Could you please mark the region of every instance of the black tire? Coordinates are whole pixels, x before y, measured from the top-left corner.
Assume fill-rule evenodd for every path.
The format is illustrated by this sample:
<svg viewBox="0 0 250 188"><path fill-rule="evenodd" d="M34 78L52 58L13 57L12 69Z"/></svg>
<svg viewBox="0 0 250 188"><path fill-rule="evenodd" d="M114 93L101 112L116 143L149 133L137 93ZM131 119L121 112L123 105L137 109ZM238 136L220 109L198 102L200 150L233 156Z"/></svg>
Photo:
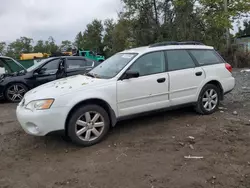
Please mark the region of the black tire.
<svg viewBox="0 0 250 188"><path fill-rule="evenodd" d="M198 113L204 115L208 115L213 113L217 110L220 103L220 89L216 86L212 84L208 84L204 86L201 91L199 95L199 96L195 109ZM205 106L202 104L207 102L203 102L203 98L205 94L208 91L210 91L213 90L216 92L217 96L217 102L216 106L214 103L215 107L211 110L208 110L204 107Z"/></svg>
<svg viewBox="0 0 250 188"><path fill-rule="evenodd" d="M24 84L20 83L13 83L9 85L8 85L4 92L6 100L13 103L17 103L21 101L24 95L28 90L28 89Z"/></svg>
<svg viewBox="0 0 250 188"><path fill-rule="evenodd" d="M108 132L110 127L110 120L107 112L101 107L97 105L88 105L80 107L73 112L69 118L69 120L67 126L67 133L66 133L72 141L74 143L81 146L88 147L86 146L91 146L98 143L104 139ZM95 140L85 141L78 136L76 132L77 131L76 124L80 117L85 117L85 113L88 112L95 112L99 113L102 117L104 124L102 131L98 137ZM91 118L91 122L93 120L92 116ZM87 135L87 131L88 131L87 129L86 133Z"/></svg>

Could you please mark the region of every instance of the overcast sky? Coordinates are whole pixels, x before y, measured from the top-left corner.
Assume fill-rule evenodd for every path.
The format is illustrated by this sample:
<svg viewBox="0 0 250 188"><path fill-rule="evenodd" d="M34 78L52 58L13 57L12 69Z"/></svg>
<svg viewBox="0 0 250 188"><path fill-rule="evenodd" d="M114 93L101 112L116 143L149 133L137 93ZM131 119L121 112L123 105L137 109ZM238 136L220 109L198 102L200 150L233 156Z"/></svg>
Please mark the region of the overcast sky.
<svg viewBox="0 0 250 188"><path fill-rule="evenodd" d="M36 41L40 39L46 40L49 36L53 36L57 43L59 43L63 40L72 40L72 42L79 31L84 31L85 27L89 23L95 18L103 20L107 18L117 18L117 13L122 9L121 0L0 0L0 25L1 23L0 32L0 41L10 42L22 36L31 37Z"/></svg>
<svg viewBox="0 0 250 188"><path fill-rule="evenodd" d="M40 39L47 40L49 36L53 36L58 44L63 40L69 40L73 41L77 33L85 30L87 24L91 22L95 18L103 20L107 18L117 18L117 13L122 9L121 0L0 0L0 41L11 42L20 37L21 36L31 37L36 41ZM233 33L238 30L235 23L234 25L234 31L230 31Z"/></svg>

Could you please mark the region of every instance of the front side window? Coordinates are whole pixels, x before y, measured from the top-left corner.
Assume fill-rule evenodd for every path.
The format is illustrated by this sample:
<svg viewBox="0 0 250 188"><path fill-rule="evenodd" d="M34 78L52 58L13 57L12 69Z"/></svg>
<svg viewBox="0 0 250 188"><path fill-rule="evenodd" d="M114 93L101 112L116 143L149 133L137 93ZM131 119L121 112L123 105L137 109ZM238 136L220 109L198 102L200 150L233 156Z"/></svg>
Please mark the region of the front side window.
<svg viewBox="0 0 250 188"><path fill-rule="evenodd" d="M195 58L200 65L207 65L221 63L222 61L218 56L213 50L189 50L190 52Z"/></svg>
<svg viewBox="0 0 250 188"><path fill-rule="evenodd" d="M135 62L129 69L129 70L138 72L140 76L144 76L154 74L165 72L165 60L164 53L162 52L154 52L144 55L137 60Z"/></svg>
<svg viewBox="0 0 250 188"><path fill-rule="evenodd" d="M36 63L33 63L35 64L27 69L28 72L32 71L36 69L46 62L47 61L49 61L54 58L46 58L48 59L44 59Z"/></svg>
<svg viewBox="0 0 250 188"><path fill-rule="evenodd" d="M43 72L48 73L52 73L53 72L54 73L58 70L60 59L55 59L57 60L53 60L49 62L42 67Z"/></svg>
<svg viewBox="0 0 250 188"><path fill-rule="evenodd" d="M189 54L186 50L170 50L165 52L167 53L168 69L169 71L182 70L180 69L194 68L195 66L195 64L193 60Z"/></svg>
<svg viewBox="0 0 250 188"><path fill-rule="evenodd" d="M89 74L93 74L94 75L98 78L102 78L107 79L112 78L118 74L133 58L138 54L136 53L117 53L104 61L99 65L89 72Z"/></svg>

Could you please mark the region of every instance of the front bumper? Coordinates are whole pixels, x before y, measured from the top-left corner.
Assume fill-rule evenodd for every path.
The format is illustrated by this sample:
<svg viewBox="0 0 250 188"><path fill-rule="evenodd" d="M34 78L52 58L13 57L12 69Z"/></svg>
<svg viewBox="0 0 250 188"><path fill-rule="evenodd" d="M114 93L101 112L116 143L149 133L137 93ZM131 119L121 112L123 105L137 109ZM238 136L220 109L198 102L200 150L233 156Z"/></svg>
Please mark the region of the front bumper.
<svg viewBox="0 0 250 188"><path fill-rule="evenodd" d="M62 108L53 108L46 110L37 110L33 111L26 109L22 106L18 105L16 112L17 118L21 126L24 130L26 133L37 136L44 136L51 132L63 130L65 129L66 112L66 109L61 107Z"/></svg>

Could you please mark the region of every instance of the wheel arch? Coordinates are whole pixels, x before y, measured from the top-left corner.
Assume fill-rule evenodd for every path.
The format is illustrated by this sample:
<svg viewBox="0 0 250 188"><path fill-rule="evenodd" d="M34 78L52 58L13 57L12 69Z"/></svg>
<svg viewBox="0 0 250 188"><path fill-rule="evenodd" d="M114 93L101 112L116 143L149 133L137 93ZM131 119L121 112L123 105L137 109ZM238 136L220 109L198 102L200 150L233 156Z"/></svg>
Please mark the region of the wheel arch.
<svg viewBox="0 0 250 188"><path fill-rule="evenodd" d="M219 96L221 101L222 100L224 99L224 92L223 88L221 84L218 80L212 79L214 80L211 80L205 83L202 88L207 85L210 84L214 85L219 88L220 92L220 96Z"/></svg>
<svg viewBox="0 0 250 188"><path fill-rule="evenodd" d="M12 81L8 83L7 83L4 88L5 91L10 85L15 84L21 84L27 87L29 91L30 88L27 84L21 81Z"/></svg>
<svg viewBox="0 0 250 188"><path fill-rule="evenodd" d="M97 98L93 98L91 99L87 99L79 102L73 106L67 115L65 123L65 130L67 134L67 128L69 120L70 117L73 112L74 114L74 111L78 108L83 105L93 104L101 106L107 112L110 119L111 125L114 126L115 126L115 125L117 121L117 119L114 111L108 103L102 99Z"/></svg>
<svg viewBox="0 0 250 188"><path fill-rule="evenodd" d="M5 95L6 89L10 86L14 84L21 84L27 87L28 90L30 90L30 87L25 83L21 81L12 81L8 83L7 83L4 88L3 93L4 91L4 97Z"/></svg>

